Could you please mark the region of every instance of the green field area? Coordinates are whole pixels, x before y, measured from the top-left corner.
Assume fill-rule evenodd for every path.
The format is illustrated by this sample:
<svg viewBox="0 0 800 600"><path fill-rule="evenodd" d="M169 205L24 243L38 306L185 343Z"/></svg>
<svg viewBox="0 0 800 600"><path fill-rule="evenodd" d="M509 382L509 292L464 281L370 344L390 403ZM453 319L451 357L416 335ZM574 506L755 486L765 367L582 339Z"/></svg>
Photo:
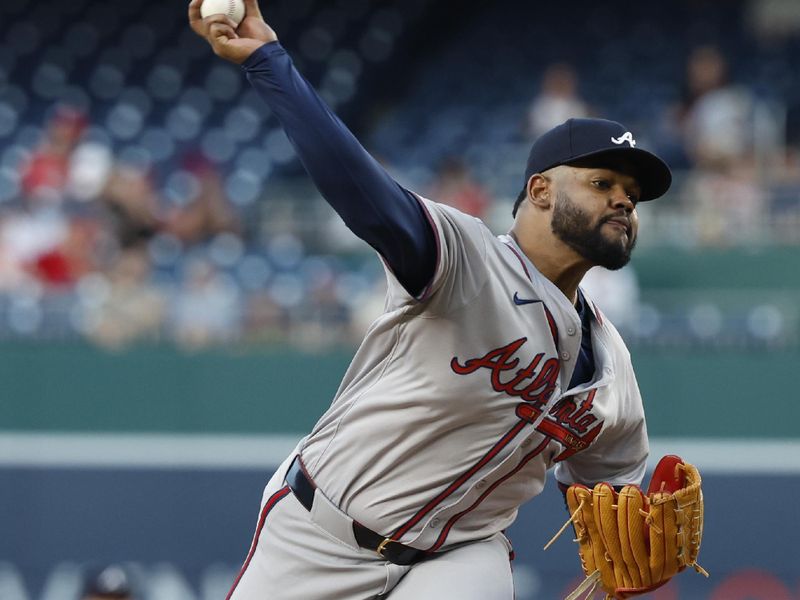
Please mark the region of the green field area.
<svg viewBox="0 0 800 600"><path fill-rule="evenodd" d="M3 358L0 371L4 399L0 403L0 431L51 431L168 432L262 434L307 431L330 402L351 357L351 350L309 355L294 351L218 351L187 354L166 346L139 348L113 355L81 344L60 345L8 344L1 346ZM659 352L634 352L634 362L647 409L651 436L795 438L800 408L792 392L792 377L800 365L800 352L745 352L702 350L667 350Z"/></svg>

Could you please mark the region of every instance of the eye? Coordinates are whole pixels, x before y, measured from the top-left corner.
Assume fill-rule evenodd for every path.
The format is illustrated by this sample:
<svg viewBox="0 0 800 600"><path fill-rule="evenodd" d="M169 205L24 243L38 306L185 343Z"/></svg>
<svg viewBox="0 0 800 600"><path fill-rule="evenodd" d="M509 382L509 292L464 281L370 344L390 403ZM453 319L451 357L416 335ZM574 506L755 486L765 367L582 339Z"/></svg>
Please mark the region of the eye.
<svg viewBox="0 0 800 600"><path fill-rule="evenodd" d="M627 196L630 201L635 205L639 202L640 198L639 194L633 193L628 193Z"/></svg>
<svg viewBox="0 0 800 600"><path fill-rule="evenodd" d="M599 189L606 190L611 188L611 185L609 181L604 179L596 179L592 181L592 184Z"/></svg>

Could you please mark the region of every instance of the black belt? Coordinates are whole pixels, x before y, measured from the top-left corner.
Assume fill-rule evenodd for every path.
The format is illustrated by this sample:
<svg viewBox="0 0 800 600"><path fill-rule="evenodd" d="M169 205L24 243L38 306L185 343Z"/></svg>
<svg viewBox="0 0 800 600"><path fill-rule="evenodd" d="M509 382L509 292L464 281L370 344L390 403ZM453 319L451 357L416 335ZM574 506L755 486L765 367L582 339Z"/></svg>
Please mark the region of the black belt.
<svg viewBox="0 0 800 600"><path fill-rule="evenodd" d="M428 556L427 552L410 547L380 535L353 520L353 529L356 541L363 548L374 551L383 558L397 565L411 565L423 560ZM314 498L315 484L305 473L298 456L294 460L287 473L285 480L297 499L307 510L311 511Z"/></svg>

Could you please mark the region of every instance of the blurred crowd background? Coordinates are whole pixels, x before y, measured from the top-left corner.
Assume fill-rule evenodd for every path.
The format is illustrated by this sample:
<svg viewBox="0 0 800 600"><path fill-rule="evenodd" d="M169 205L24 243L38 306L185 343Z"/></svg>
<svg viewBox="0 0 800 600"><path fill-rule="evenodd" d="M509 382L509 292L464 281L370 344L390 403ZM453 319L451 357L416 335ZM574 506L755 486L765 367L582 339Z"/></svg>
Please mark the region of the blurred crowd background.
<svg viewBox="0 0 800 600"><path fill-rule="evenodd" d="M273 468L326 408L363 332L384 305L383 267L371 249L352 235L314 189L275 118L248 85L239 67L221 61L187 28L185 0L4 0L0 1L0 496L0 600L142 597L147 600L209 600L223 598L250 542L261 487ZM263 0L263 10L302 73L397 180L410 189L480 217L498 234L507 232L532 139L569 117L596 116L618 120L672 165L676 181L666 198L640 205L641 237L631 265L616 273L594 269L583 283L629 342L656 450L684 454L703 471L709 517L701 560L713 579L685 576L657 593L658 600L791 600L797 597L796 518L788 513L800 487L795 373L800 353L800 4L797 0L574 0L568 3L501 0ZM515 528L517 599L564 597L578 571L576 554L567 542L542 554L541 547L565 514L556 491L523 508Z"/></svg>
<svg viewBox="0 0 800 600"><path fill-rule="evenodd" d="M614 275L594 271L587 284L633 343L656 345L690 343L796 344L798 337L797 299L754 289L736 295L739 251L770 253L800 247L800 9L791 0L601 4L579 0L570 6L582 18L565 23L563 8L556 5L472 2L457 13L433 1L390 2L298 0L272 3L267 13L298 66L395 177L409 188L483 218L498 234L507 230L530 143L537 135L569 117L593 115L620 120L633 131L640 144L658 151L675 169L676 183L667 198L642 208L641 264ZM350 235L307 180L287 138L235 66L220 62L186 26L183 4L148 0L118 2L5 0L0 11L0 339L86 340L112 349L139 342L170 342L189 348L236 343L273 343L322 348L356 343L382 305L383 273L371 250ZM669 257L674 250L690 256L728 250L720 263L729 281L695 302L658 288L659 255ZM701 275L682 284L689 296L705 286ZM775 264L775 271L798 270L796 264Z"/></svg>

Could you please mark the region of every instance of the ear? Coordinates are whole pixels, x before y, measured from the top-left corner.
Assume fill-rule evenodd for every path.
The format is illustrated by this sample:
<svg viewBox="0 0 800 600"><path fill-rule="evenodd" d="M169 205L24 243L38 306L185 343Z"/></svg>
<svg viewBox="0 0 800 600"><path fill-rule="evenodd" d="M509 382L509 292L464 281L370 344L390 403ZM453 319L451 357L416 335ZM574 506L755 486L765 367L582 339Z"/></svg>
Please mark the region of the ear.
<svg viewBox="0 0 800 600"><path fill-rule="evenodd" d="M537 207L543 210L548 210L552 205L552 181L544 175L540 174L534 174L529 178L527 186L527 200Z"/></svg>

